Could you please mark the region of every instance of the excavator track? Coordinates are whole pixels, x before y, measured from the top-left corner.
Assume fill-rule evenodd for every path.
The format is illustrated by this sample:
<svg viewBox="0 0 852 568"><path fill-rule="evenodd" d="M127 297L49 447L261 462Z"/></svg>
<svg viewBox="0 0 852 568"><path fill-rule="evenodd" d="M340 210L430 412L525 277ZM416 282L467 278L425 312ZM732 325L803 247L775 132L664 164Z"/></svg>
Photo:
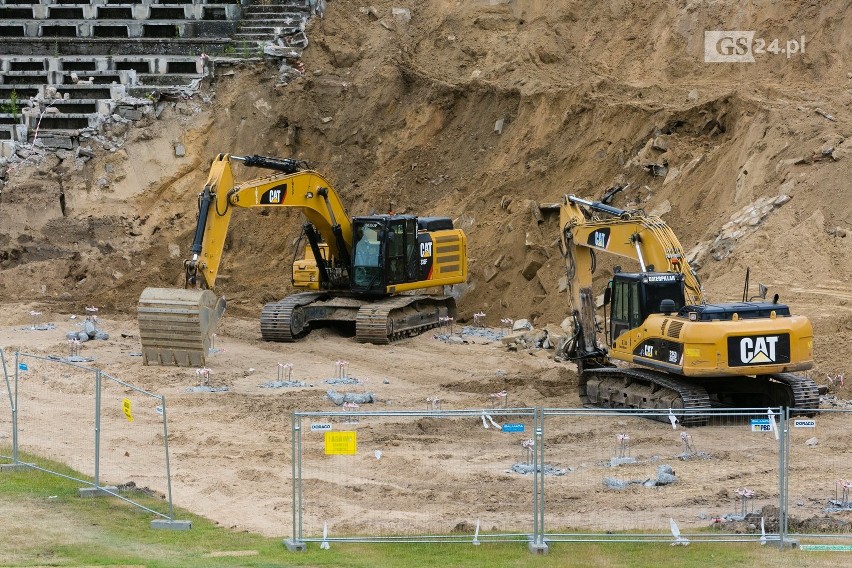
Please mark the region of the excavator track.
<svg viewBox="0 0 852 568"><path fill-rule="evenodd" d="M784 373L780 374L772 375L769 378L784 385L789 389L788 396L792 395L792 400L789 406L797 410L791 412L791 416L813 416L819 408L820 399L818 387L814 381L809 378L789 373Z"/></svg>
<svg viewBox="0 0 852 568"><path fill-rule="evenodd" d="M392 297L367 304L359 310L356 319L356 340L361 343L388 344L392 341L419 334L429 329L439 326L441 317L456 317L456 307L454 298L447 296L412 295Z"/></svg>
<svg viewBox="0 0 852 568"><path fill-rule="evenodd" d="M306 292L291 295L280 301L268 303L263 308L260 319L260 324L262 339L266 341L287 342L293 342L306 334L309 330L309 324L304 315L303 307L310 304L328 294L322 293Z"/></svg>
<svg viewBox="0 0 852 568"><path fill-rule="evenodd" d="M711 408L709 395L703 387L674 379L664 373L650 370L633 368L607 367L583 370L579 380L579 391L582 404L606 408L671 410L683 426L698 426L705 425L707 421L706 417L684 414L681 410L702 410ZM669 422L667 416L653 417L659 421Z"/></svg>

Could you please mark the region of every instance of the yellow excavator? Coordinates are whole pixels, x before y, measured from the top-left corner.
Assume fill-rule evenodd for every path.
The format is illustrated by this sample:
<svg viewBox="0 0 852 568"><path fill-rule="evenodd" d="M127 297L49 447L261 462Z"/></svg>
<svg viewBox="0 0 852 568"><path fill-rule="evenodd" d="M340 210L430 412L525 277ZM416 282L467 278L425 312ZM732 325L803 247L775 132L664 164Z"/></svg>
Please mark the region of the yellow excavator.
<svg viewBox="0 0 852 568"><path fill-rule="evenodd" d="M139 298L138 318L144 363L203 367L210 348L212 333L225 308L225 300L213 293L233 208L264 208L287 207L300 209L308 220L301 234L307 241L303 257L293 263L292 284L303 291L265 305L259 318L262 338L268 341L291 342L307 334L311 327L321 323L354 322L356 341L382 344L438 326L442 318L456 316L455 298L448 295L410 292L467 282L467 239L463 231L454 228L450 218L387 214L349 218L335 190L325 178L297 160L255 156L240 157L221 153L213 162L206 185L199 196L199 209L190 258L184 262L186 289L146 288ZM231 165L232 161L279 172L235 185Z"/></svg>
<svg viewBox="0 0 852 568"><path fill-rule="evenodd" d="M792 373L813 367L813 329L807 317L791 314L788 306L773 300L751 301L745 295L741 303L706 303L697 275L690 266L679 240L663 220L639 211L627 211L599 202L566 195L560 208L560 247L566 263L574 331L564 347L565 356L577 362L579 375L579 395L584 404L611 408L700 409L719 407L796 407L803 414L819 405L818 387L811 379ZM602 297L603 318L597 317L596 299L592 286L598 251L629 258L639 263L640 272L627 273L616 267ZM685 422L700 422L700 418L684 417Z"/></svg>

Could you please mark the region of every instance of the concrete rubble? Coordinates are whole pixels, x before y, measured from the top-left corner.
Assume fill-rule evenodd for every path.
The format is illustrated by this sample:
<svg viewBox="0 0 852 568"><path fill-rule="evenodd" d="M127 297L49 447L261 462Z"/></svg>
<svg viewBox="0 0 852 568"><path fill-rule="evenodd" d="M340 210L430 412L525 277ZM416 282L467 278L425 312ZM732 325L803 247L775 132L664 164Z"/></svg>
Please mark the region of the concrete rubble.
<svg viewBox="0 0 852 568"><path fill-rule="evenodd" d="M83 329L80 331L71 331L66 333L66 339L71 340L78 340L81 342L85 342L91 340L105 340L109 339L109 334L99 329L94 321L86 320L81 323Z"/></svg>
<svg viewBox="0 0 852 568"><path fill-rule="evenodd" d="M364 404L377 402L372 392L360 393L339 393L331 388L327 392L328 399L338 406L340 406L344 403L349 403Z"/></svg>
<svg viewBox="0 0 852 568"><path fill-rule="evenodd" d="M624 480L610 477L604 477L602 481L603 485L607 488L614 489L625 489L631 485L641 485L645 487L654 487L670 485L678 481L673 469L669 466L664 464L659 466L658 465L656 477L645 479Z"/></svg>

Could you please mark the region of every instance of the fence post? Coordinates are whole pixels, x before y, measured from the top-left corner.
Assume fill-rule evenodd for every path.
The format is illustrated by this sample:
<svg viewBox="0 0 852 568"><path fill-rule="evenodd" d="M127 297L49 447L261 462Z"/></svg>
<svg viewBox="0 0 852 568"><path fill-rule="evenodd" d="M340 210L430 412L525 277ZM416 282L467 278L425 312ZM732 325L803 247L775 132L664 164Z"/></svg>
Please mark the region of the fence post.
<svg viewBox="0 0 852 568"><path fill-rule="evenodd" d="M116 486L102 487L100 484L100 444L101 422L101 369L95 369L94 389L94 464L93 487L83 487L78 490L78 496L85 497L106 496L117 492L118 490Z"/></svg>
<svg viewBox="0 0 852 568"><path fill-rule="evenodd" d="M192 528L192 522L188 520L174 520L174 513L171 479L168 440L167 413L165 395L160 395L160 399L162 414L166 471L167 481L167 487L169 506L168 520L157 519L151 520L151 528L156 529L181 530L188 530Z"/></svg>
<svg viewBox="0 0 852 568"><path fill-rule="evenodd" d="M100 487L99 477L100 457L100 443L101 409L101 373L100 369L96 369L95 374L95 430L94 461L94 484L96 492Z"/></svg>
<svg viewBox="0 0 852 568"><path fill-rule="evenodd" d="M15 356L15 369L14 392L12 403L12 418L13 422L12 426L13 446L13 463L17 465L19 463L18 424L18 388L19 366L19 352L16 351Z"/></svg>
<svg viewBox="0 0 852 568"><path fill-rule="evenodd" d="M536 408L534 412L534 440L533 463L533 477L534 491L533 500L534 514L533 541L529 543L529 551L536 554L546 554L549 548L544 539L544 512L545 508L544 497L544 468L545 454L543 438L544 422L544 416L542 408Z"/></svg>
<svg viewBox="0 0 852 568"><path fill-rule="evenodd" d="M783 426L781 430L783 438L781 440L781 467L779 471L782 478L780 485L779 492L781 498L781 502L778 507L778 531L779 545L783 550L784 546L784 542L787 538L787 506L789 508L790 486L790 408L789 406L782 409L781 422Z"/></svg>
<svg viewBox="0 0 852 568"><path fill-rule="evenodd" d="M174 520L173 500L170 470L170 465L168 443L168 437L167 416L165 396L161 395L160 399L163 419L163 428L166 470L167 480L167 486L169 505L169 513L168 515L169 521L173 522Z"/></svg>
<svg viewBox="0 0 852 568"><path fill-rule="evenodd" d="M282 542L289 552L306 552L306 544L302 541L301 466L301 417L296 411L291 416L291 452L292 506L292 537Z"/></svg>

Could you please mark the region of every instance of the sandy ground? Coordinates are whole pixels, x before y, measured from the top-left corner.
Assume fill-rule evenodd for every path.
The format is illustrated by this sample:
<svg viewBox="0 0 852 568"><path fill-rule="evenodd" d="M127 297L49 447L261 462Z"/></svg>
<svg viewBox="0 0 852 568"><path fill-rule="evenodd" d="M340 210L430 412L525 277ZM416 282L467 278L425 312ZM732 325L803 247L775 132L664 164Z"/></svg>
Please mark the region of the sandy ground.
<svg viewBox="0 0 852 568"><path fill-rule="evenodd" d="M323 18L310 24L304 77L277 87L275 63L224 68L198 97L158 102L159 119L111 127L109 148L90 143L91 159L65 154L0 165L0 344L43 354L66 355L65 333L86 305L97 305L111 339L82 347L106 373L167 397L175 501L227 525L279 535L290 532L290 412L335 410L324 394L336 360L349 360L351 374L368 382L347 388L374 392L382 409L425 409L427 398L439 396L447 409L490 406L489 394L507 389L511 406L576 407L576 378L569 366L551 361L544 352L512 353L490 344L447 345L426 335L385 348L364 346L325 330L296 345L261 344L255 321L263 304L289 294L292 247L304 220L297 211L234 211L216 288L230 303L211 364L211 383L230 388L226 393L190 393L197 380L194 369L144 368L139 358L134 306L145 286L181 286L198 198L215 154L263 155L304 159L331 181L351 216L387 211L451 217L469 236L470 282L457 288L461 322L484 310L493 326L503 317L557 325L571 312L561 281L566 267L556 247L558 216L537 206L558 202L567 193L598 199L608 187L630 184L612 204L661 215L691 252L709 301L740 300L746 268L751 268L751 296L761 281L815 325L815 380L850 371L852 250L852 108L849 6L842 0L813 5L787 0L743 6L735 2L527 2L426 0L410 4L411 22L397 23L389 15L397 0L375 0L380 22L353 0L334 0ZM523 480L506 473L529 433L498 435L475 418L449 421L387 419L352 426L363 449L355 459L323 462L314 435L306 433L306 531L326 521L339 530L356 531L372 516L411 530L468 530L479 517L487 528L526 524ZM675 465L685 482L677 487L609 493L601 485L617 433L630 433L639 464L617 472L626 479L646 478L679 450L680 441L661 424L596 421L554 424L554 466L575 471L554 481L555 523L660 527L672 502L690 518L733 510L733 490L754 485L761 499L772 500L776 461L767 444L732 424L708 441L700 430L695 442L715 459ZM86 463L65 442L91 453L90 376L32 363L25 443L85 470ZM117 483L133 482L162 491L159 422L153 401L118 384L108 392L104 476ZM792 57L764 54L753 64L713 64L704 62L704 30L751 30L768 40L807 37L807 50ZM821 444L803 459L801 508L832 493L849 445L833 436L848 429L840 423L820 434ZM275 379L278 362L294 364L294 378L315 386L271 391L257 385ZM58 325L54 332L23 332L33 308ZM594 284L601 290L615 264L631 265L600 255ZM120 404L131 397L134 423L127 422ZM268 173L237 167L239 181ZM666 176L649 174L649 164L666 165ZM764 214L751 214L769 200L780 203ZM175 156L175 142L185 146L185 156Z"/></svg>
<svg viewBox="0 0 852 568"><path fill-rule="evenodd" d="M502 415L490 395L505 390L509 407L577 408L576 377L569 365L552 361L549 351L509 352L498 342L477 339L465 344L449 344L427 334L386 347L361 345L330 330L320 330L301 343L287 345L259 342L253 321L226 317L209 362L211 387L228 387L227 392L189 392L200 383L194 370L141 365L135 321L103 319L99 325L111 335L110 340L84 342L79 355L95 359L86 364L135 387L166 396L174 503L228 526L275 536L291 534L291 412L341 412L325 395L327 389L355 393L372 392L377 402L360 407L368 411L427 410L427 398L440 397L442 410L485 409L496 423L524 424L524 432L503 433L480 416L441 418L391 415L357 419L350 417L304 417L302 421L303 532L316 535L327 522L337 534L426 534L472 531L478 518L484 531L525 532L532 521L532 477L510 471L513 464L526 462L528 455L520 443L532 436L533 422L528 412ZM737 511L736 490L746 486L755 490L754 508L777 502L778 448L771 434L750 433L746 421L719 420L689 431L695 449L708 455L684 460L675 457L685 450L679 433L669 425L631 417L584 417L560 414L545 418L546 463L565 473L547 477L547 523L551 530L665 529L668 517L677 517L685 528L707 526L711 517ZM92 475L93 435L93 373L27 356L27 370L19 375L20 448L57 459ZM105 378L102 397L101 482L138 485L165 494L165 466L159 401ZM849 458L842 417L819 419L819 448L805 448L804 439L795 438L791 489L807 517L819 514ZM11 365L15 350L44 357L69 355L64 335L80 321L63 314L49 314L56 329L33 332L26 323L0 328L0 339ZM330 422L334 431L356 431L357 455L325 456L322 433L310 432L310 424ZM647 488L635 484L622 491L603 487L604 477L626 481L654 479L659 465L671 465L680 481L675 486ZM278 362L293 364L293 380L305 381L306 387L271 389L259 386L277 379ZM349 374L362 384L335 386L323 382L335 376L337 360L349 361ZM637 463L611 467L611 459L618 454L618 433L632 438L627 452ZM128 421L121 405L129 397L133 422ZM7 442L8 418L0 422Z"/></svg>

